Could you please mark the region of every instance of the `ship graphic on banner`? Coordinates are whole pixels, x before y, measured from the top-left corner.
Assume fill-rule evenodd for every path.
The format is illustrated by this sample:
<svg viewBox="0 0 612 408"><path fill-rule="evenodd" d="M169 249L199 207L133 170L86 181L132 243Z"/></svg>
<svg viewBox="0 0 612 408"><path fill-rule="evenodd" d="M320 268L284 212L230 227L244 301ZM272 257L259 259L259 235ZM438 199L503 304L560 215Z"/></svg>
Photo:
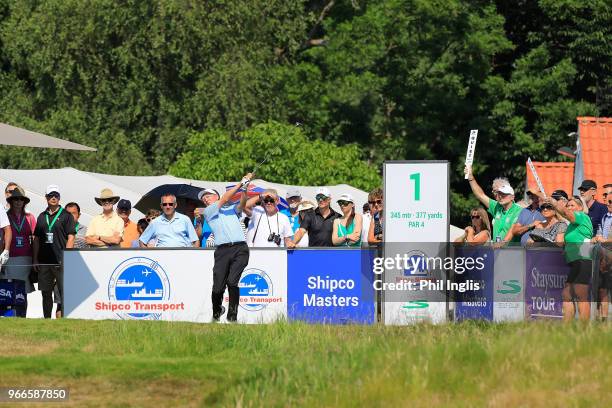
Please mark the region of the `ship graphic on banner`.
<svg viewBox="0 0 612 408"><path fill-rule="evenodd" d="M168 301L170 297L170 286L168 278L163 268L155 261L149 258L141 257L134 257L121 262L114 270L108 284L108 297L111 302L128 302L126 303L153 301L153 302ZM161 313L148 313L122 312L116 314L123 319L160 319Z"/></svg>

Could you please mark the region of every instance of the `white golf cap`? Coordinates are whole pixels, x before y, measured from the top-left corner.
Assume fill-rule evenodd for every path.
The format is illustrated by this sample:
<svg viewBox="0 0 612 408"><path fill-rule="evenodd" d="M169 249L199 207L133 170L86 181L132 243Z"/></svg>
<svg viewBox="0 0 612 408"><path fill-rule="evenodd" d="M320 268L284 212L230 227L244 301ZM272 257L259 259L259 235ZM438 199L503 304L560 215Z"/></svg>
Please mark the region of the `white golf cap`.
<svg viewBox="0 0 612 408"><path fill-rule="evenodd" d="M315 197L319 195L323 195L326 197L331 197L331 195L329 189L326 187L320 187L316 190Z"/></svg>
<svg viewBox="0 0 612 408"><path fill-rule="evenodd" d="M201 190L198 194L198 199L201 200L204 195L209 194L216 194L219 198L220 196L217 190L208 188L205 189Z"/></svg>
<svg viewBox="0 0 612 408"><path fill-rule="evenodd" d="M299 190L295 188L292 188L287 190L286 197L287 199L293 197L301 197L301 194Z"/></svg>
<svg viewBox="0 0 612 408"><path fill-rule="evenodd" d="M58 186L54 184L50 184L52 185L48 185L46 189L46 193L47 195L53 193L51 192L56 192L56 193L60 194L60 191Z"/></svg>
<svg viewBox="0 0 612 408"><path fill-rule="evenodd" d="M512 187L510 185L506 184L504 184L497 190L500 192L504 194L514 195L514 191Z"/></svg>
<svg viewBox="0 0 612 408"><path fill-rule="evenodd" d="M338 199L337 201L347 201L353 203L354 203L353 197L349 194L342 194Z"/></svg>

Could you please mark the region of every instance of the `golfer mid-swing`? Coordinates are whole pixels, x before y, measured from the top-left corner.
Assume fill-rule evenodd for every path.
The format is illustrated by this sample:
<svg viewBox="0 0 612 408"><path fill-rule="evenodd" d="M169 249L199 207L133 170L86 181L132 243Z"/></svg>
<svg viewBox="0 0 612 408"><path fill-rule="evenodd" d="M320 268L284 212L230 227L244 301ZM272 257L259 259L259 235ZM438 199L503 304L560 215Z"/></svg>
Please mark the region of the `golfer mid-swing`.
<svg viewBox="0 0 612 408"><path fill-rule="evenodd" d="M229 306L227 316L227 321L236 322L240 295L238 286L241 275L248 263L249 257L249 251L239 219L246 202L246 186L253 176L250 172L243 177L242 181L221 196L215 189L206 189L199 192L199 197L206 207L203 214L214 235L216 248L214 256L212 300L213 314L213 321L218 321L224 312L222 303L226 285L229 293ZM239 203L235 204L228 204L231 197L243 187L245 187Z"/></svg>

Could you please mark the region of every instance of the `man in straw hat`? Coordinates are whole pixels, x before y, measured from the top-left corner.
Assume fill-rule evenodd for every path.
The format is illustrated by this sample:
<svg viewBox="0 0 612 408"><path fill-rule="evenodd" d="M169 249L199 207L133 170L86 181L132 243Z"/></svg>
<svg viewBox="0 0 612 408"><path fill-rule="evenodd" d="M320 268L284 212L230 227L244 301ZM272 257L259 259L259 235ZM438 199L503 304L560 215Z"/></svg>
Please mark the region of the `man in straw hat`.
<svg viewBox="0 0 612 408"><path fill-rule="evenodd" d="M87 229L86 236L86 243L92 247L101 248L106 248L112 246L118 246L122 239L124 227L124 222L114 210L113 206L119 201L119 197L114 195L111 189L106 188L101 191L100 197L95 198L96 203L102 207L103 212L92 219Z"/></svg>
<svg viewBox="0 0 612 408"><path fill-rule="evenodd" d="M75 226L74 217L60 206L60 192L57 185L49 185L46 190L47 209L40 214L37 219L32 245L33 253L33 268L38 274L38 288L42 293L43 313L45 318L50 318L53 306L53 289L56 283L60 292L60 297L63 297L63 274L61 266L63 250L67 248L73 248L75 235Z"/></svg>

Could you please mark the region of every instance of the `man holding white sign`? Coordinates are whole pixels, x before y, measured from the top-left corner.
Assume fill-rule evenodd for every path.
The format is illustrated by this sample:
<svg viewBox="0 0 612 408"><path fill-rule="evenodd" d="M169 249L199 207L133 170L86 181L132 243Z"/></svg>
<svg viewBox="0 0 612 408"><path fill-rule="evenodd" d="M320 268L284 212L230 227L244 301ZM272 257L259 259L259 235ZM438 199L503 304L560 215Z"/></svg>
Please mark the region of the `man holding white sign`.
<svg viewBox="0 0 612 408"><path fill-rule="evenodd" d="M514 189L508 184L503 184L493 190L495 199L488 197L476 181L473 175L471 166L465 165L465 174L470 184L472 191L478 200L487 208L489 213L493 216L493 233L492 240L495 242L503 242L511 227L517 220L522 208L514 202ZM520 242L518 237L514 237L511 242Z"/></svg>

